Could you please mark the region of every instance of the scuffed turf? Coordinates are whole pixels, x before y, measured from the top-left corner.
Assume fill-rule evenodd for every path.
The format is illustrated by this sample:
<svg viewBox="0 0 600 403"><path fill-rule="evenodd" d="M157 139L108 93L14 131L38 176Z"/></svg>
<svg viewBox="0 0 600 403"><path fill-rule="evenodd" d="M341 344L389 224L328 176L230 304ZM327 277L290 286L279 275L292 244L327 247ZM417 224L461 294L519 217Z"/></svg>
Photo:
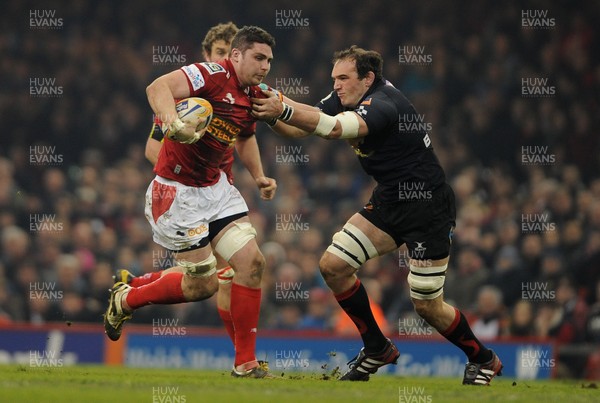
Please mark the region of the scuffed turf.
<svg viewBox="0 0 600 403"><path fill-rule="evenodd" d="M33 367L21 365L0 365L0 402L95 402L126 403L149 402L157 403L236 402L279 402L326 403L362 401L370 403L380 402L421 403L452 402L540 402L589 402L600 401L600 391L595 384L588 381L518 381L508 378L495 378L490 387L462 386L461 379L437 378L405 378L381 375L373 375L370 382L338 382L334 373L323 374L285 373L283 379L233 379L227 371L210 371L167 369L146 369L94 366L54 367Z"/></svg>

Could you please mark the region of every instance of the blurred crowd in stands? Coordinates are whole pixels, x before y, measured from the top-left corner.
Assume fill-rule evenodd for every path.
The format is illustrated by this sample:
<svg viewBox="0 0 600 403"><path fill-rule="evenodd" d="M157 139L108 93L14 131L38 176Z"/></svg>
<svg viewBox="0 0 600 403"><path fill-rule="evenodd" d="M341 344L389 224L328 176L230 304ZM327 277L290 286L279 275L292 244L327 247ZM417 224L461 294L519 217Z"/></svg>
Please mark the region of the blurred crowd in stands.
<svg viewBox="0 0 600 403"><path fill-rule="evenodd" d="M170 46L172 56L186 64L200 59L200 42L209 26L232 19L238 26L259 25L271 32L278 42L271 72L265 81L298 101L314 104L331 90L331 53L354 44L379 51L384 57L384 76L409 97L430 128L432 142L456 194L458 217L444 295L469 315L475 333L484 340L508 337L550 338L561 343L600 343L600 67L600 35L596 26L600 13L597 2L570 3L465 1L451 6L440 0L398 3L375 0L360 8L348 1L315 4L307 1L263 2L259 9L223 1L206 8L199 4L159 2L50 2L42 8L55 11L63 23L57 30L30 27L29 12L36 3L8 0L0 33L0 114L6 132L0 139L0 322L101 322L114 269L125 268L138 275L172 266L173 257L155 244L143 213L145 189L154 175L142 152L153 114L145 98L145 88L155 77L179 67L180 63L157 63L153 56ZM367 201L374 184L362 171L350 146L317 138L294 140L279 138L260 122L256 131L266 174L278 180L278 194L272 202L261 201L250 175L236 162L235 183L245 197L267 264L263 285L262 328L327 330L354 335L356 330L346 321L319 274L318 261L335 231ZM378 318L391 336L398 336L399 325L414 317L406 286L407 252L403 250L368 262L360 271ZM145 308L136 313L132 323L150 323L158 318L177 317L189 325L221 326L214 298L200 303ZM525 24L523 10L545 10L552 23L542 28ZM281 26L282 10L301 12L295 26ZM61 88L54 96L32 96L32 86ZM412 52L425 56L425 63L412 64L399 56ZM546 79L536 83L545 95L530 92L531 78Z"/></svg>

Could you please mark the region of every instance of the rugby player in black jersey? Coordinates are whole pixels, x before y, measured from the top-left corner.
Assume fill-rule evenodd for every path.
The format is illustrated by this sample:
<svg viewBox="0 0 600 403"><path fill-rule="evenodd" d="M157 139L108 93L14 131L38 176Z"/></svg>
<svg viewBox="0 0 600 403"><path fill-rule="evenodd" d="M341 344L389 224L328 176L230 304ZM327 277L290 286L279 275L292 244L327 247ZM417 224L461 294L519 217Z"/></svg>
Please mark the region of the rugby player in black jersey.
<svg viewBox="0 0 600 403"><path fill-rule="evenodd" d="M333 292L339 304L354 322L363 340L364 347L350 364L350 369L339 379L353 381L365 381L382 366L397 362L399 353L395 345L383 335L372 314L367 294L357 275L358 268L367 260L394 251L405 243L410 254L408 281L411 299L418 314L468 356L462 384L488 385L494 376L501 374L502 364L497 355L477 340L462 312L443 301L443 289L456 213L454 193L446 182L444 172L434 152L429 134L418 125L405 124L417 121L418 116L413 106L402 93L382 77L383 60L379 53L353 47L335 53L333 60L333 91L313 107L284 98L284 103L272 92L267 99L253 99L253 114L270 124L276 132L291 137L315 135L328 139L345 139L353 147L365 172L378 182L369 202L361 211L351 217L333 239L320 261L320 270L326 282Z"/></svg>

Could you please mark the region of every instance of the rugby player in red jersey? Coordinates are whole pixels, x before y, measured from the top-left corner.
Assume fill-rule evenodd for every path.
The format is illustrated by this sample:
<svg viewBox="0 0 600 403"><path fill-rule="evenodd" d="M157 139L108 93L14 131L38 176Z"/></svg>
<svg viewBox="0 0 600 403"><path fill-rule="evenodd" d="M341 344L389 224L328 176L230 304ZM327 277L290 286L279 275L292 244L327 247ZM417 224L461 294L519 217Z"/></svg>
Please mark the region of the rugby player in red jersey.
<svg viewBox="0 0 600 403"><path fill-rule="evenodd" d="M233 22L219 24L209 29L202 43L202 52L204 59L208 62L219 62L228 57L231 47L231 41L239 29ZM229 265L219 254L215 254L217 261L217 276L219 284L217 295L217 307L219 315L223 321L228 334L233 343L235 342L235 335L230 313L231 283L234 273L233 269ZM162 123L155 115L153 125L146 143L145 156L155 166L164 140L162 129ZM138 287L152 282L161 277L166 271L160 271L147 273L142 276L136 277L126 269L118 269L114 277L115 282L122 281L134 287ZM233 155L234 147L229 147L225 152L220 168L227 176L228 181L233 185L233 178L232 167L234 159ZM256 148L258 154L258 145L254 136L247 139L246 147Z"/></svg>
<svg viewBox="0 0 600 403"><path fill-rule="evenodd" d="M235 144L239 157L254 178L262 198L268 200L272 198L276 189L276 180L265 176L257 149L248 145L255 134L256 118L251 115L250 97L264 97L259 85L268 73L273 56L274 38L260 27L246 26L241 29L232 40L230 57L218 63L209 62L194 63L160 77L147 87L148 100L156 115L161 119L166 140L161 149L155 169L156 176L147 190L145 212L152 227L155 242L176 253L177 266L166 270L159 278L149 284L134 287L119 281L113 286L104 320L105 330L110 340L119 340L123 323L130 318L134 310L150 304L172 304L206 299L217 291L216 260L213 250L226 260L235 272L231 290L230 314L235 332L235 360L232 376L259 378L272 377L268 370L258 364L255 354L256 339L261 297L260 285L265 261L255 240L256 232L249 221L245 201L220 168L227 150ZM175 107L175 98L201 97L207 99L213 107L214 114L210 125L200 132L179 120Z"/></svg>

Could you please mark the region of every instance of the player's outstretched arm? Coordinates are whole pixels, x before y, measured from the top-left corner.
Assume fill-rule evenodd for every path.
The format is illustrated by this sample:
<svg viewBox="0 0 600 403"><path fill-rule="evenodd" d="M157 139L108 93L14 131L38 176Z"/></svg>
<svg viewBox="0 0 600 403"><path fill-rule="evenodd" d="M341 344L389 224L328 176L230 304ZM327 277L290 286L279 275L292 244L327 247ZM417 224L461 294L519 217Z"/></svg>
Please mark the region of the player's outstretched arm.
<svg viewBox="0 0 600 403"><path fill-rule="evenodd" d="M284 95L283 96L283 102L291 106L295 109L301 109L318 112L319 110L318 108L314 106L301 103L293 100Z"/></svg>
<svg viewBox="0 0 600 403"><path fill-rule="evenodd" d="M268 97L267 99L257 98L249 98L253 104L253 109L252 114L256 117L268 123L272 130L278 134L285 137L296 138L306 137L311 135L311 133L290 125L284 123L274 118L264 118L270 109L275 110L283 108L282 104L268 99L271 98L278 97L275 92L263 89L263 93ZM292 100L287 97L282 95L283 101L290 104L299 109L318 110L312 106L300 103ZM256 113L260 107L263 111ZM270 106L266 106L270 103Z"/></svg>
<svg viewBox="0 0 600 403"><path fill-rule="evenodd" d="M285 102L280 101L277 96L266 91L267 98L253 98L252 113L258 118L266 121L276 118L289 126L295 127L309 134L314 134L327 139L351 139L368 135L368 128L365 121L357 113L349 111L340 113L335 116L330 116L322 112L316 108L308 108L304 107L296 108L292 105ZM294 131L285 128L288 134L294 134ZM279 128L284 131L284 125ZM278 122L275 127L279 126Z"/></svg>
<svg viewBox="0 0 600 403"><path fill-rule="evenodd" d="M278 134L286 137L295 138L300 138L310 136L312 133L303 130L293 126L286 124L281 121L277 120L275 124L270 126L272 130Z"/></svg>
<svg viewBox="0 0 600 403"><path fill-rule="evenodd" d="M298 138L310 136L312 133L298 128L285 123L280 120L276 120L275 125L270 125L273 131L285 137ZM290 105L296 109L302 109L312 111L319 111L319 109L313 106L294 101L286 96L283 96L283 100L286 104Z"/></svg>

